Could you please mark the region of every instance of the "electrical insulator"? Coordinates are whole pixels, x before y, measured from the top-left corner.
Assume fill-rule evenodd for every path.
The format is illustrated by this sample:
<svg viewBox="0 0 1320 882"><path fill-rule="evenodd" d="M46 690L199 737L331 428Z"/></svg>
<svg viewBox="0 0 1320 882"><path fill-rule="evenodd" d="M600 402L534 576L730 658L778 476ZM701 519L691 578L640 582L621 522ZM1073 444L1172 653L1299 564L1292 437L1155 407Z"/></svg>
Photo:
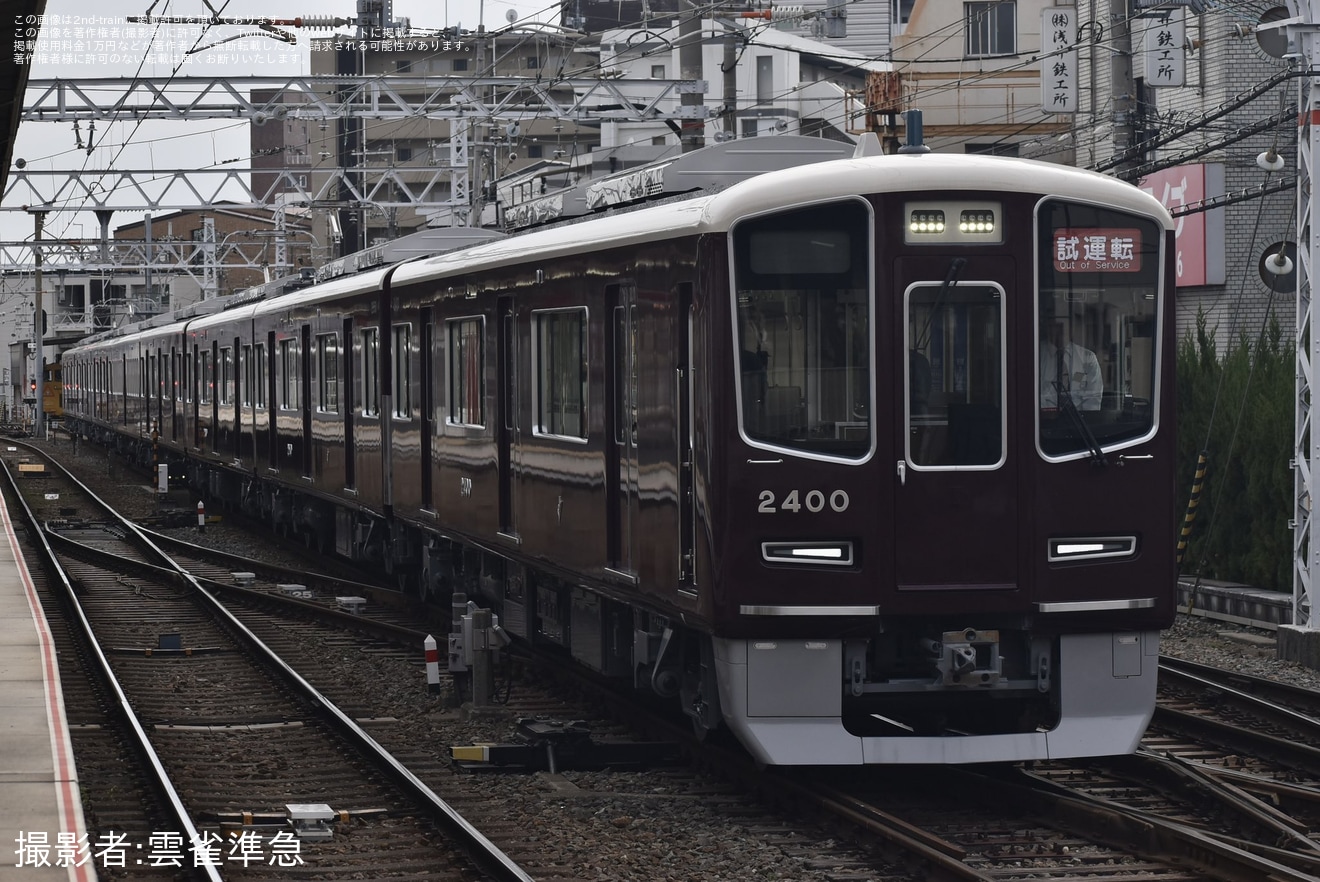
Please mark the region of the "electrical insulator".
<svg viewBox="0 0 1320 882"><path fill-rule="evenodd" d="M776 5L772 7L772 15L775 20L781 20L793 18L802 18L805 14L805 7L802 5Z"/></svg>
<svg viewBox="0 0 1320 882"><path fill-rule="evenodd" d="M305 29L319 29L328 30L349 24L349 20L340 17L320 15L309 15L307 16L302 16L297 20L297 25Z"/></svg>

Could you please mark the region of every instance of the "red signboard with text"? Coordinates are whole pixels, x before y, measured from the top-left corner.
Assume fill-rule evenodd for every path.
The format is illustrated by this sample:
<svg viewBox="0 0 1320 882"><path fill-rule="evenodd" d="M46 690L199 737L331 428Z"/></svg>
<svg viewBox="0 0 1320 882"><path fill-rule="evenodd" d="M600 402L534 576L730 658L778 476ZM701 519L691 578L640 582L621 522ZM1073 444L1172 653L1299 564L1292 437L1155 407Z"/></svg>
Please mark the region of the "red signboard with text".
<svg viewBox="0 0 1320 882"><path fill-rule="evenodd" d="M1223 213L1221 208L1208 211L1192 211L1178 214L1176 218L1176 283L1179 288L1224 284L1225 278ZM1158 171L1142 178L1139 187L1150 193L1172 212L1202 206L1206 200L1225 194L1222 163L1184 165Z"/></svg>
<svg viewBox="0 0 1320 882"><path fill-rule="evenodd" d="M1055 230L1053 234L1053 255L1054 269L1059 272L1137 272L1141 270L1140 231L1134 228L1064 228Z"/></svg>

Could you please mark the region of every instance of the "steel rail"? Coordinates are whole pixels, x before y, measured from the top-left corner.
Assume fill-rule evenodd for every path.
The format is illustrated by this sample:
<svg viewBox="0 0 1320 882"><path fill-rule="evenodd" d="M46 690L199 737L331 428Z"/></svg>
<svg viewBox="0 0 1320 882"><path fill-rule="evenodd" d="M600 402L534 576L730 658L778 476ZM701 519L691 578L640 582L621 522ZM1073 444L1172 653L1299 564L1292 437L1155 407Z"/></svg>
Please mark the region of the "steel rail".
<svg viewBox="0 0 1320 882"><path fill-rule="evenodd" d="M152 744L142 723L134 711L105 654L77 597L67 573L61 565L55 551L23 496L7 463L0 461L12 499L17 500L29 529L30 539L36 546L63 593L63 601L68 605L71 617L83 639L87 641L95 673L114 697L115 707L133 735L134 745L141 753L155 778L155 782L183 836L193 845L203 842L200 835ZM215 866L206 861L203 866L194 868L212 882L222 882L222 877Z"/></svg>
<svg viewBox="0 0 1320 882"><path fill-rule="evenodd" d="M45 456L40 450L28 447L44 457L48 464L116 519L119 525L167 566L162 570L189 585L214 613L249 650L260 656L306 700L312 703L337 730L413 796L446 829L469 848L475 861L496 878L508 882L533 882L532 878L515 862L382 746L347 714L290 666L227 609L217 596L198 579L183 569L133 522L121 516L59 463Z"/></svg>

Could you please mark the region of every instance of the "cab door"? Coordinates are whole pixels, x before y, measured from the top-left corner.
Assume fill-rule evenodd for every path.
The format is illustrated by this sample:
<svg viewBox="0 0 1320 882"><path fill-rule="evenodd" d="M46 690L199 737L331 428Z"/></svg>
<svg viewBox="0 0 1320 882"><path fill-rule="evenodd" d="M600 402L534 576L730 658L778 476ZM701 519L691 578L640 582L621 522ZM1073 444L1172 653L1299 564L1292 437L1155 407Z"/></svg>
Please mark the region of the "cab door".
<svg viewBox="0 0 1320 882"><path fill-rule="evenodd" d="M953 257L945 255L898 258L893 277L897 313L894 376L906 378L895 397L897 426L894 507L894 556L897 593L919 603L929 591L1009 592L1017 588L1017 466L1009 451L1007 339L1014 291L1014 261L1006 257Z"/></svg>

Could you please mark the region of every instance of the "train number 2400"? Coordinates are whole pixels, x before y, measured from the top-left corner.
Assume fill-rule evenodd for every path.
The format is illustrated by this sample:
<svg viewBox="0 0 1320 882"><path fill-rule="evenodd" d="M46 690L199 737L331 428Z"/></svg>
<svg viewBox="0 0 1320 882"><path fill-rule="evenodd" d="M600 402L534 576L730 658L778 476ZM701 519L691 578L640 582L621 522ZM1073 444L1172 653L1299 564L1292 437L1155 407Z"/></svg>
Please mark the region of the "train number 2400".
<svg viewBox="0 0 1320 882"><path fill-rule="evenodd" d="M774 491L762 490L759 495L758 513L799 512L803 510L814 513L823 511L827 503L834 512L844 512L849 506L850 500L846 491L839 489L830 492L828 496L821 490L809 490L803 495L796 489L788 492L782 501L777 502Z"/></svg>

